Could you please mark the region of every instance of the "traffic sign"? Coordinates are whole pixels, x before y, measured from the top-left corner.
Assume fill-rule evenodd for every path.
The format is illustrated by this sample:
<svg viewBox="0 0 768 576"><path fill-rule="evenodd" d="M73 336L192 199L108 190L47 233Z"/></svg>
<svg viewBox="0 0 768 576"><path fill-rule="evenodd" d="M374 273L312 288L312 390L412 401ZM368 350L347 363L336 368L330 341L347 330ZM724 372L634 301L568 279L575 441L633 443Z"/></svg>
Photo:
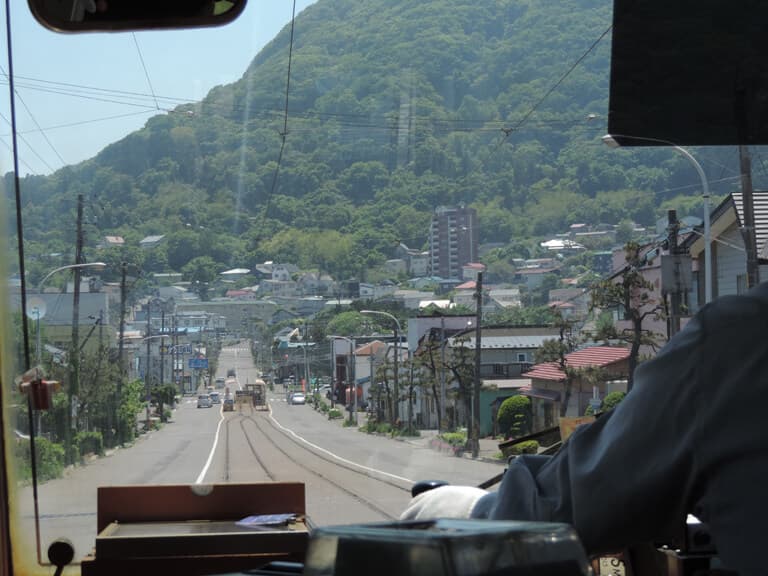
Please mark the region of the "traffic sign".
<svg viewBox="0 0 768 576"><path fill-rule="evenodd" d="M189 358L188 361L188 367L191 369L208 369L208 358Z"/></svg>

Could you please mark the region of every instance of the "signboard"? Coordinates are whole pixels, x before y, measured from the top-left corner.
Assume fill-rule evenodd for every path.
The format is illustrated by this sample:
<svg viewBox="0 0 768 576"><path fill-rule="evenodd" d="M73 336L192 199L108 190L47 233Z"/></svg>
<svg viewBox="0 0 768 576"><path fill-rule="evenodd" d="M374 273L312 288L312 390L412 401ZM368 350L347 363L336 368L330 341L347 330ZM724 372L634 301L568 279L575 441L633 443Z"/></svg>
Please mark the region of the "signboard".
<svg viewBox="0 0 768 576"><path fill-rule="evenodd" d="M208 358L189 358L188 361L188 367L191 369L208 369Z"/></svg>

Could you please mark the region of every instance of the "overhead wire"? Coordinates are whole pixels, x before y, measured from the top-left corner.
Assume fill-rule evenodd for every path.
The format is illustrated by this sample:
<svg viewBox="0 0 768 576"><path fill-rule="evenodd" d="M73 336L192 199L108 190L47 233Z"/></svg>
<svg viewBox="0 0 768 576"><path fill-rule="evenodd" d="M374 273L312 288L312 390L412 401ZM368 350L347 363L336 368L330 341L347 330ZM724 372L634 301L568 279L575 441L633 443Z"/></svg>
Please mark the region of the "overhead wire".
<svg viewBox="0 0 768 576"><path fill-rule="evenodd" d="M293 52L293 47L295 26L296 0L292 1L292 13L290 29L290 35L288 51L288 57L285 92L283 123L283 129L281 133L281 144L273 177L271 186L264 203L262 221L266 222L272 198L276 189L280 169L284 152L288 131L289 102L291 71Z"/></svg>
<svg viewBox="0 0 768 576"><path fill-rule="evenodd" d="M131 33L142 68L146 79L156 107L160 111L160 107L156 97L149 73L144 60L135 32Z"/></svg>
<svg viewBox="0 0 768 576"><path fill-rule="evenodd" d="M539 107L562 83L597 46L612 29L612 23L602 33L575 62L566 71L534 104L522 118L510 127L501 129L504 135L499 145L500 146L507 140L512 133L518 131L536 111Z"/></svg>
<svg viewBox="0 0 768 576"><path fill-rule="evenodd" d="M66 165L67 163L48 137L45 131L41 127L31 110L24 100L19 92L15 88L16 96L23 106L32 121L39 130L41 135L62 164L62 165ZM7 78L9 77L4 68L0 65L0 72Z"/></svg>
<svg viewBox="0 0 768 576"><path fill-rule="evenodd" d="M49 171L53 172L54 168L40 155L32 144L21 134L15 129L15 123L13 120L13 118L9 120L6 116L0 113L0 118L10 125L14 136L21 140Z"/></svg>

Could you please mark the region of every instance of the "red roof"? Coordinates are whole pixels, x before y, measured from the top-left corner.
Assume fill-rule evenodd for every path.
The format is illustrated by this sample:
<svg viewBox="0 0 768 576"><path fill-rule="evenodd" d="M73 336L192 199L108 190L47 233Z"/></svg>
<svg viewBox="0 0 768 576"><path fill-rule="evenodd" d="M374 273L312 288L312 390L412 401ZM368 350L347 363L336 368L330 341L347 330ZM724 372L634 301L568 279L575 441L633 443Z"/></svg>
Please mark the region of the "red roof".
<svg viewBox="0 0 768 576"><path fill-rule="evenodd" d="M476 289L476 282L471 280L466 282L465 282L455 287L456 290L468 290L472 289L472 290Z"/></svg>
<svg viewBox="0 0 768 576"><path fill-rule="evenodd" d="M574 368L593 367L604 367L628 359L630 349L621 347L597 346L576 351L565 356L567 365ZM558 362L547 362L535 365L530 371L521 374L527 378L557 381L564 380L565 375L561 370Z"/></svg>

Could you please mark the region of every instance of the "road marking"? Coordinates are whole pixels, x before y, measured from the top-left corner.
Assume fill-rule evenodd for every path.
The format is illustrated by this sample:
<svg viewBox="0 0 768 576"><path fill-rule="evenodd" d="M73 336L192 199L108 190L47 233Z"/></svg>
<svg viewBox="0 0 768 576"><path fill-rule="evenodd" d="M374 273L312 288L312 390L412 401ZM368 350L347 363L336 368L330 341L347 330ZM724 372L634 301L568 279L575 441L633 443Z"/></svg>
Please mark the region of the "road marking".
<svg viewBox="0 0 768 576"><path fill-rule="evenodd" d="M293 431L279 423L274 417L270 406L269 416L278 427L284 431L290 434L302 442L321 452L326 454L335 459L348 465L350 465L372 473L383 475L413 485L416 481L373 468L368 467L341 457L330 451L310 442Z"/></svg>
<svg viewBox="0 0 768 576"><path fill-rule="evenodd" d="M223 410L223 405L221 410L220 408L220 419L218 423L217 428L212 447L207 460L204 466L196 480L194 484L201 484L211 464L217 445L222 422L224 421Z"/></svg>

